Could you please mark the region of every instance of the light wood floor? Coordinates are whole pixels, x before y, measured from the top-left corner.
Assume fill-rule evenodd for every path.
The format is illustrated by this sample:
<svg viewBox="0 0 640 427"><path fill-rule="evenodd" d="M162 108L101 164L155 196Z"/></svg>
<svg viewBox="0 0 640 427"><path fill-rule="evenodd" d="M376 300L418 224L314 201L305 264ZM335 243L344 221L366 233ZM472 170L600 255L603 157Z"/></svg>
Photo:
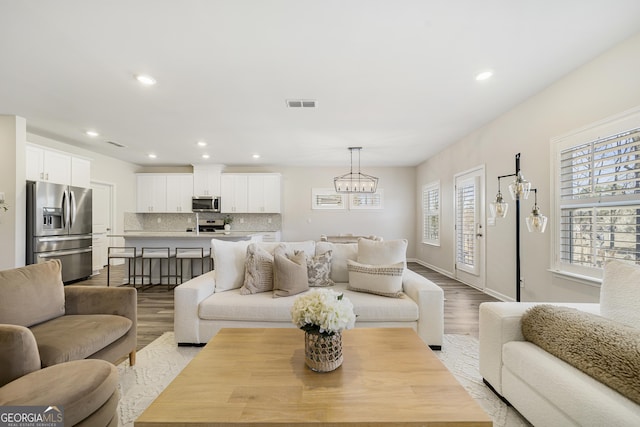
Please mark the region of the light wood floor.
<svg viewBox="0 0 640 427"><path fill-rule="evenodd" d="M442 288L445 296L444 327L446 334L460 334L478 337L478 308L481 302L498 300L474 288L461 283L420 265L416 263L408 263L409 268L427 278ZM173 290L168 290L165 285L149 288L138 292L138 351L164 333L173 330L174 307L173 300ZM106 286L107 278L107 271L105 267L100 273L87 280L73 283L77 285ZM111 284L122 283L124 266L111 266Z"/></svg>

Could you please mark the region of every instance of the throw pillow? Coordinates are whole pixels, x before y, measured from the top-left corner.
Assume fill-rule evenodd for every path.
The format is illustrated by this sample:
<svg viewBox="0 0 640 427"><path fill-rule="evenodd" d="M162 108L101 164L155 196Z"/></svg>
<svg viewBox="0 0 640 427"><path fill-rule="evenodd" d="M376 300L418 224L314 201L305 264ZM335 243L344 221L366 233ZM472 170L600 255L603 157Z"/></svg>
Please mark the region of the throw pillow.
<svg viewBox="0 0 640 427"><path fill-rule="evenodd" d="M611 260L605 264L603 280L600 291L600 314L605 317L636 328L640 328L640 288L638 285L640 282L640 266L617 260Z"/></svg>
<svg viewBox="0 0 640 427"><path fill-rule="evenodd" d="M309 289L308 283L307 272L306 257L304 251L299 251L292 255L286 255L277 250L274 256L274 291L273 296L274 298L294 295L305 291Z"/></svg>
<svg viewBox="0 0 640 427"><path fill-rule="evenodd" d="M322 254L311 257L309 256L306 257L308 281L309 287L322 287L333 286L335 283L330 279L331 267L332 251L330 250Z"/></svg>
<svg viewBox="0 0 640 427"><path fill-rule="evenodd" d="M368 239L358 239L358 254L357 261L360 263L374 265L391 265L399 262L406 263L406 253L408 242L406 239L402 239L383 241L376 241Z"/></svg>
<svg viewBox="0 0 640 427"><path fill-rule="evenodd" d="M342 244L336 244L328 242L318 242L316 246L316 255L332 249L331 272L331 279L337 283L346 283L349 279L349 275L347 267L347 260L350 259L356 261L358 254L358 243Z"/></svg>
<svg viewBox="0 0 640 427"><path fill-rule="evenodd" d="M241 295L246 295L270 291L273 289L273 266L274 258L272 254L261 248L255 243L251 243L247 248L245 267L244 283L240 290Z"/></svg>
<svg viewBox="0 0 640 427"><path fill-rule="evenodd" d="M220 292L240 288L244 282L245 262L247 248L250 242L246 241L231 242L217 239L212 239L212 256L214 264L215 278L216 282L214 292Z"/></svg>
<svg viewBox="0 0 640 427"><path fill-rule="evenodd" d="M388 265L373 265L363 264L349 259L347 262L349 273L349 281L347 289L360 292L364 292L379 295L390 297L402 297L402 279L404 271L404 262L400 262Z"/></svg>

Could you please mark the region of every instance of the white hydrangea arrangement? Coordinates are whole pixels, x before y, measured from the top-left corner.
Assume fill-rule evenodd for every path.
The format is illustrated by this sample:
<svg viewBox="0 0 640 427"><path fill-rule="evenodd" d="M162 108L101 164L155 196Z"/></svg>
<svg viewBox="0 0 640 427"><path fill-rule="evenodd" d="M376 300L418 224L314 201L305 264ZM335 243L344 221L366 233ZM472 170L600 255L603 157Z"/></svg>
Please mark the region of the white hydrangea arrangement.
<svg viewBox="0 0 640 427"><path fill-rule="evenodd" d="M326 335L332 335L345 329L350 329L354 327L356 318L351 301L342 294L333 290L321 288L323 289L314 289L302 296L296 298L291 309L292 320L295 325L306 332L315 332Z"/></svg>

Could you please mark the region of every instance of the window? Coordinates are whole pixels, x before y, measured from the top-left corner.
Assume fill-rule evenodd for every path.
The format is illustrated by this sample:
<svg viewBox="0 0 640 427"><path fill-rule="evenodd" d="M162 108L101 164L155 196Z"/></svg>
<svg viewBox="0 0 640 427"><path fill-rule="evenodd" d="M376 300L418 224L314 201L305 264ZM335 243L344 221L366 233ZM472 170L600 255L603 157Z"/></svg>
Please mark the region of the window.
<svg viewBox="0 0 640 427"><path fill-rule="evenodd" d="M422 197L423 217L423 243L434 245L440 245L440 186L439 182L436 182L423 187Z"/></svg>
<svg viewBox="0 0 640 427"><path fill-rule="evenodd" d="M625 260L640 264L640 113L636 112L617 120L612 120L582 131L556 142L556 171L555 196L557 224L555 228L556 243L555 247L556 269L597 278L602 278L602 268L609 259Z"/></svg>

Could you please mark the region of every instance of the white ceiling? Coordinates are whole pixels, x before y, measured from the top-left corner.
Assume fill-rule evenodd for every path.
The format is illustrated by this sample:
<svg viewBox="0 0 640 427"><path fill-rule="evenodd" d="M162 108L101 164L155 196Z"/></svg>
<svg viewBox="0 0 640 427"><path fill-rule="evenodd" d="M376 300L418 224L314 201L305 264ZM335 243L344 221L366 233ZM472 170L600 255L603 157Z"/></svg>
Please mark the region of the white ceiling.
<svg viewBox="0 0 640 427"><path fill-rule="evenodd" d="M448 0L435 1L379 0L85 0L0 0L0 114L14 114L27 118L28 131L142 165L183 165L203 163L317 166L348 165L348 146L362 146L362 166L413 166L521 102L609 48L640 31L640 0ZM285 99L317 99L317 109L287 109ZM132 76L145 72L158 79L155 87L141 87ZM477 83L473 76L487 68L496 72L491 80ZM86 129L96 129L101 135L93 139L83 134ZM208 141L207 149L195 147L198 140ZM199 157L205 150L212 157L206 162ZM145 157L150 151L157 154L155 161ZM127 145L117 149L105 141ZM253 152L262 154L258 161L251 158Z"/></svg>

